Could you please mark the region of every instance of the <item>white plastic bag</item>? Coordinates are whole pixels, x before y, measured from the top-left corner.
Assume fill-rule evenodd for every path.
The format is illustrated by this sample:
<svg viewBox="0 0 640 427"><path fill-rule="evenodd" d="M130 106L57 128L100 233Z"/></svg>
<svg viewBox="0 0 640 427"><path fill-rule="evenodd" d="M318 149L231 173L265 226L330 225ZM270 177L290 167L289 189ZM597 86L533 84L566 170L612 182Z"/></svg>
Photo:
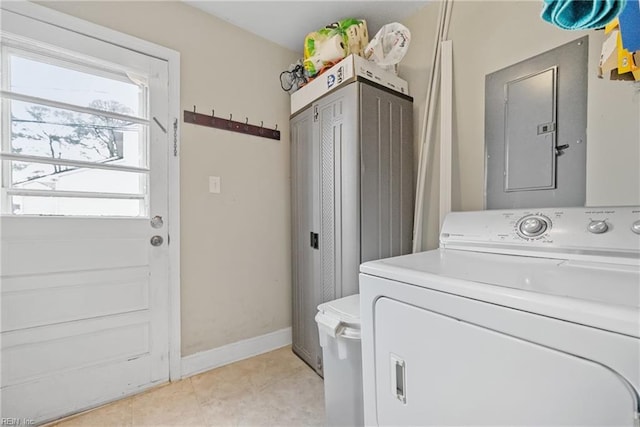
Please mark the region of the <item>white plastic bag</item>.
<svg viewBox="0 0 640 427"><path fill-rule="evenodd" d="M410 39L411 38L409 29L400 23L394 22L383 26L365 48L363 56L387 71L391 71L397 74L396 66L403 58L408 50Z"/></svg>

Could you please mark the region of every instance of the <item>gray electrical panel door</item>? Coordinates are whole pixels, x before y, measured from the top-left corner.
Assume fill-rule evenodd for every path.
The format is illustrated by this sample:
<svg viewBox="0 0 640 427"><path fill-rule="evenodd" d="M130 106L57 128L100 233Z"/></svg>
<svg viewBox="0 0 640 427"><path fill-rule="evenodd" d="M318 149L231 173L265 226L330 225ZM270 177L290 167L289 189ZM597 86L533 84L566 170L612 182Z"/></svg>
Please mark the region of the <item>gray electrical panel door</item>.
<svg viewBox="0 0 640 427"><path fill-rule="evenodd" d="M485 197L487 209L584 206L586 195L587 62L588 58L588 38L587 36L486 76L485 89L485 128L486 176Z"/></svg>
<svg viewBox="0 0 640 427"><path fill-rule="evenodd" d="M505 191L521 191L543 189L552 189L556 187L555 176L555 107L556 67L505 83Z"/></svg>
<svg viewBox="0 0 640 427"><path fill-rule="evenodd" d="M326 95L291 119L292 239L293 325L293 351L322 376L322 355L315 318L318 304L357 293L360 262L410 253L413 215L412 103L410 97L394 94L359 81L354 81Z"/></svg>

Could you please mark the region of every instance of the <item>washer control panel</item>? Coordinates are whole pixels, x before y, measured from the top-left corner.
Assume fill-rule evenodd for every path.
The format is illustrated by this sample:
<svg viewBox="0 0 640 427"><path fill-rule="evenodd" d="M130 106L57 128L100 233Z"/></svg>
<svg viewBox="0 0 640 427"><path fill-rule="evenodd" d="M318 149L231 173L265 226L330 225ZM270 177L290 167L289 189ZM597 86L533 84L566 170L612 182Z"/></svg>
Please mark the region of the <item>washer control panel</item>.
<svg viewBox="0 0 640 427"><path fill-rule="evenodd" d="M542 237L552 226L551 220L546 216L539 214L534 214L530 215L527 215L518 220L516 227L516 231L522 238L529 239Z"/></svg>
<svg viewBox="0 0 640 427"><path fill-rule="evenodd" d="M640 260L640 207L610 207L596 208L587 207L583 208L553 208L506 210L492 210L472 212L452 212L446 218L442 229L440 247L455 247L459 249L480 250L501 253L502 249L509 253L520 252L545 252L549 254L597 254L601 256L618 256Z"/></svg>
<svg viewBox="0 0 640 427"><path fill-rule="evenodd" d="M593 220L588 224L587 229L588 231L594 234L600 234L604 233L608 231L609 227L606 221L607 220Z"/></svg>

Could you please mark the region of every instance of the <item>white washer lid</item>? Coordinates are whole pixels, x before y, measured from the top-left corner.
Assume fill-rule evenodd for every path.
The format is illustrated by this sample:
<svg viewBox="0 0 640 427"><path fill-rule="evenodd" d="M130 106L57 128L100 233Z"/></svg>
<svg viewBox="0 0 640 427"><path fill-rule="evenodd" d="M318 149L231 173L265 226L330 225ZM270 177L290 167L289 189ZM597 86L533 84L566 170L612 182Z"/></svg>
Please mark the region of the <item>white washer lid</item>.
<svg viewBox="0 0 640 427"><path fill-rule="evenodd" d="M359 294L349 296L320 304L317 309L325 315L333 318L351 327L360 328L361 319L360 318L360 301Z"/></svg>
<svg viewBox="0 0 640 427"><path fill-rule="evenodd" d="M369 275L495 304L640 338L640 266L540 258L510 255L483 253L451 249L438 249L398 257L368 262L361 265L361 272Z"/></svg>

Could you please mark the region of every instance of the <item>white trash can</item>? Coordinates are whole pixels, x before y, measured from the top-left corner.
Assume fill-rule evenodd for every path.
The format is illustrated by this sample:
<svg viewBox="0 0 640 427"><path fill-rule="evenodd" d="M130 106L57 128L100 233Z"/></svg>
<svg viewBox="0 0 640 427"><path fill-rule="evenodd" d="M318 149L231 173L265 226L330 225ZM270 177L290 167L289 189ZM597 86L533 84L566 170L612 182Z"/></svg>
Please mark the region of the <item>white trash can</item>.
<svg viewBox="0 0 640 427"><path fill-rule="evenodd" d="M323 350L323 362L326 420L328 426L364 426L363 405L362 360L360 318L360 305L359 294L346 297L318 305L318 312L315 318L319 329L320 344Z"/></svg>

